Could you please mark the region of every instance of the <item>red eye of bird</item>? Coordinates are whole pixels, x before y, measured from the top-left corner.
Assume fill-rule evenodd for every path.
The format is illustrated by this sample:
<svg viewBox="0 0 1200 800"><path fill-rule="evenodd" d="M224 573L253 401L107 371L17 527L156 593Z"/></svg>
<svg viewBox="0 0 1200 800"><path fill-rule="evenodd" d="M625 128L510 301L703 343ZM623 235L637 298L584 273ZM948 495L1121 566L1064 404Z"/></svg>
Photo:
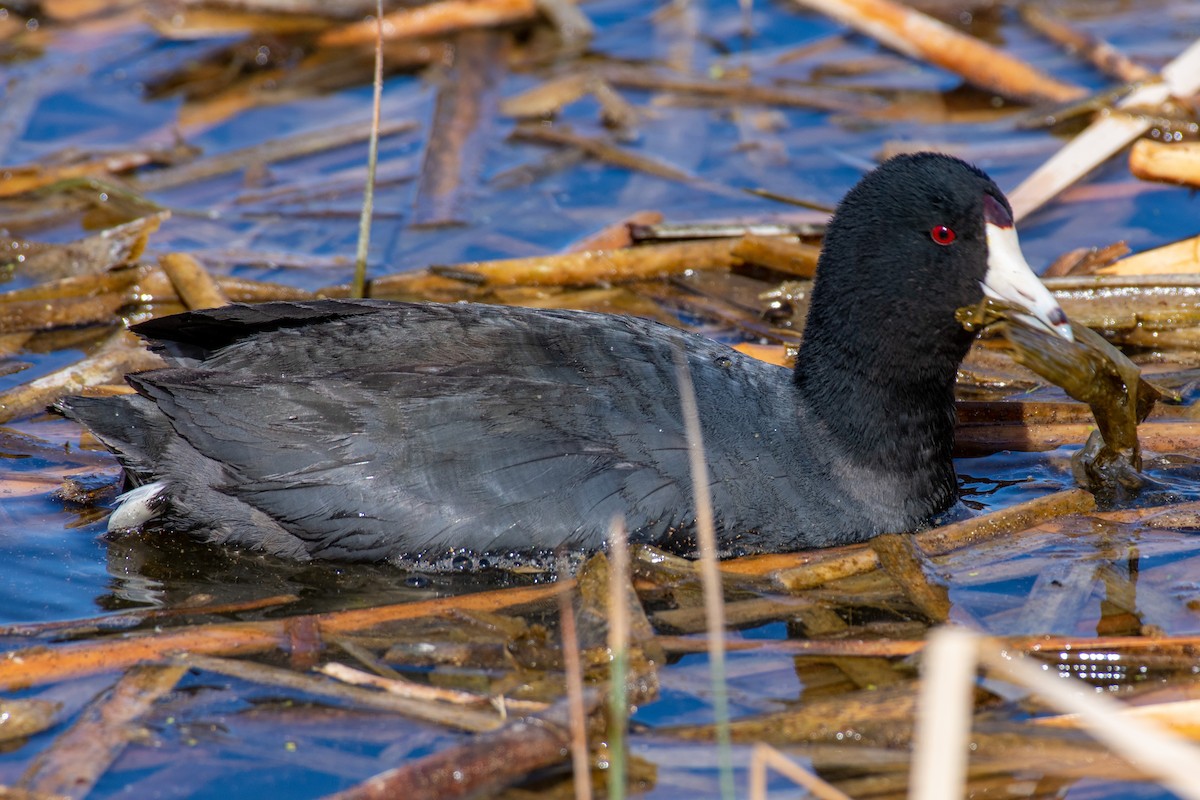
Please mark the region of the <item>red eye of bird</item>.
<svg viewBox="0 0 1200 800"><path fill-rule="evenodd" d="M956 238L956 234L954 230L944 225L936 225L930 231L931 238L936 243L944 246L952 244Z"/></svg>

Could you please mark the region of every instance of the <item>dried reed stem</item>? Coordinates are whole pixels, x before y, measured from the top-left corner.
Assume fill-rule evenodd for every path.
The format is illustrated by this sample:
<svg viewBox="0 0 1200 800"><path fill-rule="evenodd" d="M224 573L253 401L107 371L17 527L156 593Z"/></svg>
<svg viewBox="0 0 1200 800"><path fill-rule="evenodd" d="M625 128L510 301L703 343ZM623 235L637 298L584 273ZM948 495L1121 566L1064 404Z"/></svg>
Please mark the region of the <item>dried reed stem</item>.
<svg viewBox="0 0 1200 800"><path fill-rule="evenodd" d="M707 623L707 637L713 700L713 712L716 735L722 797L731 800L736 796L733 775L724 643L725 627L724 594L718 559L718 549L708 473L694 388L685 355L678 349L675 354L677 381L687 439L695 508L701 579Z"/></svg>
<svg viewBox="0 0 1200 800"><path fill-rule="evenodd" d="M136 735L135 728L139 719L146 714L161 697L172 691L187 670L183 665L140 665L132 668L111 688L101 693L70 727L36 758L21 779L19 787L41 797L84 798Z"/></svg>
<svg viewBox="0 0 1200 800"><path fill-rule="evenodd" d="M934 631L929 637L922 663L922 679L919 691L912 770L909 792L909 800L957 800L965 796L969 734L974 707L973 694L977 662L978 636L964 628L944 627Z"/></svg>
<svg viewBox="0 0 1200 800"><path fill-rule="evenodd" d="M989 643L979 649L979 660L987 667L1032 690L1044 700L1063 711L1078 715L1079 721L1095 738L1129 760L1141 770L1156 776L1163 785L1186 800L1200 800L1200 786L1195 779L1200 772L1200 749L1171 734L1152 722L1123 712L1123 706L1114 700L1096 692L1095 688L1073 678L1055 677L1041 667L1012 657L1008 651L993 643Z"/></svg>
<svg viewBox="0 0 1200 800"><path fill-rule="evenodd" d="M852 27L858 31L907 56L928 62L960 75L969 82L985 90L1022 101L1046 100L1060 102L1079 98L1085 93L1082 88L1055 80L1026 63L975 38L961 33L933 18L890 0L794 0L797 4L817 10Z"/></svg>
<svg viewBox="0 0 1200 800"><path fill-rule="evenodd" d="M1153 72L1131 60L1106 41L1091 36L1072 27L1059 17L1049 14L1042 8L1025 2L1019 9L1020 16L1025 23L1044 36L1058 43L1088 61L1099 70L1123 83L1132 83L1153 80L1156 76Z"/></svg>
<svg viewBox="0 0 1200 800"><path fill-rule="evenodd" d="M1132 174L1141 179L1193 186L1200 186L1200 142L1182 142L1171 144L1144 139L1136 142L1130 154L1129 163Z"/></svg>
<svg viewBox="0 0 1200 800"><path fill-rule="evenodd" d="M352 298L364 298L366 291L366 277L374 194L377 170L383 76L383 0L376 0L376 31L371 124L368 151L367 178L365 183L356 250L355 267L351 291Z"/></svg>
<svg viewBox="0 0 1200 800"><path fill-rule="evenodd" d="M566 685L570 727L574 793L576 800L592 800L592 791L583 692L583 670L580 655L575 615L572 606L572 592L565 590L558 594L562 654ZM559 569L560 574L566 574L565 558Z"/></svg>
<svg viewBox="0 0 1200 800"><path fill-rule="evenodd" d="M187 253L166 253L159 258L160 265L188 309L202 309L219 307L229 304L229 299L212 276L197 259Z"/></svg>
<svg viewBox="0 0 1200 800"><path fill-rule="evenodd" d="M761 742L754 745L751 756L749 797L753 800L767 800L767 769L771 768L779 772L820 800L852 800L849 796L793 761L775 748Z"/></svg>
<svg viewBox="0 0 1200 800"><path fill-rule="evenodd" d="M1037 169L1008 195L1016 220L1021 219L1040 207L1149 129L1152 120L1144 116L1131 116L1118 113L1101 117ZM1144 85L1130 94L1120 103L1119 107L1158 106L1172 95L1186 97L1200 90L1200 40L1198 40L1162 70L1163 82Z"/></svg>

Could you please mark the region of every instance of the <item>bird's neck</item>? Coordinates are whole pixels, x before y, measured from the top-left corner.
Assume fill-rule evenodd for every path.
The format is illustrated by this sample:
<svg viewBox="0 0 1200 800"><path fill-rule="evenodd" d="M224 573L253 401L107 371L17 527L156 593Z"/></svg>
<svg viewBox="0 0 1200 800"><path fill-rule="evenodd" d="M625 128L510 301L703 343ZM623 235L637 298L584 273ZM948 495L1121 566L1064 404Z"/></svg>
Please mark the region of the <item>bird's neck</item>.
<svg viewBox="0 0 1200 800"><path fill-rule="evenodd" d="M965 331L941 331L915 343L913 330L888 330L885 323L872 337L845 337L843 326L809 326L796 362L795 379L802 401L828 436L862 466L890 474L906 472L939 485L936 491L945 492L947 482L953 487L954 387L957 369L972 340Z"/></svg>

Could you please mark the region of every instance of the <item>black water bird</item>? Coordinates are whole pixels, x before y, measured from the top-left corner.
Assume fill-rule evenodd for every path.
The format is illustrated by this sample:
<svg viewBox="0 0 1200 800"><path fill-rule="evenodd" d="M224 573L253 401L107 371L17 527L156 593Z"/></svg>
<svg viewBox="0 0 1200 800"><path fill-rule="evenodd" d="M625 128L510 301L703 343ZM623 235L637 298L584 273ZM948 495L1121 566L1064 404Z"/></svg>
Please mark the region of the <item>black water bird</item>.
<svg viewBox="0 0 1200 800"><path fill-rule="evenodd" d="M359 301L288 302L191 312L135 325L172 366L128 377L137 395L64 400L60 409L86 425L119 456L134 486L111 519L110 528L134 527L157 515L161 525L212 540L301 559L389 560L435 569L464 564L463 555L533 557L561 548L589 550L601 547L613 515L624 515L633 539L688 552L695 545L692 487L677 381L676 354L683 351L695 387L721 547L725 554L789 550L857 542L882 533L916 530L956 501L952 460L955 374L973 338L955 320L955 311L988 295L1027 307L1032 321L1070 338L1070 324L1021 255L1007 199L983 172L954 158L922 154L893 158L863 178L843 199L828 229L795 372L754 360L706 338L637 318L560 310Z"/></svg>

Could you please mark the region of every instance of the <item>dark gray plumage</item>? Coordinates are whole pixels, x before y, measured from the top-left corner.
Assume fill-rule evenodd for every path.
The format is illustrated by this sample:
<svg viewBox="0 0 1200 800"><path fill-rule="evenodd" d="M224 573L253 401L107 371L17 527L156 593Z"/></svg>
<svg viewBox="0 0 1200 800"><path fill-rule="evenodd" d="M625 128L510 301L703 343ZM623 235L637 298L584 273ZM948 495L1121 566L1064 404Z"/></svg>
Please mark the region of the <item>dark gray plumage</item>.
<svg viewBox="0 0 1200 800"><path fill-rule="evenodd" d="M980 301L989 267L984 196L1006 201L986 175L955 159L927 155L890 160L846 196L828 234L796 376L705 339L645 320L580 312L480 306L331 301L235 306L154 320L135 327L177 366L129 377L137 396L64 401L62 411L88 425L119 457L136 481L161 481L163 524L210 539L293 557L410 562L437 568L453 553L529 553L601 547L612 516L623 513L634 539L687 551L693 548L692 488L676 378L675 353L685 352L698 399L721 544L726 553L786 550L861 541L883 532L913 530L954 502L952 381L971 338L952 318L956 308ZM930 229L943 224L954 231L951 246L930 239Z"/></svg>

